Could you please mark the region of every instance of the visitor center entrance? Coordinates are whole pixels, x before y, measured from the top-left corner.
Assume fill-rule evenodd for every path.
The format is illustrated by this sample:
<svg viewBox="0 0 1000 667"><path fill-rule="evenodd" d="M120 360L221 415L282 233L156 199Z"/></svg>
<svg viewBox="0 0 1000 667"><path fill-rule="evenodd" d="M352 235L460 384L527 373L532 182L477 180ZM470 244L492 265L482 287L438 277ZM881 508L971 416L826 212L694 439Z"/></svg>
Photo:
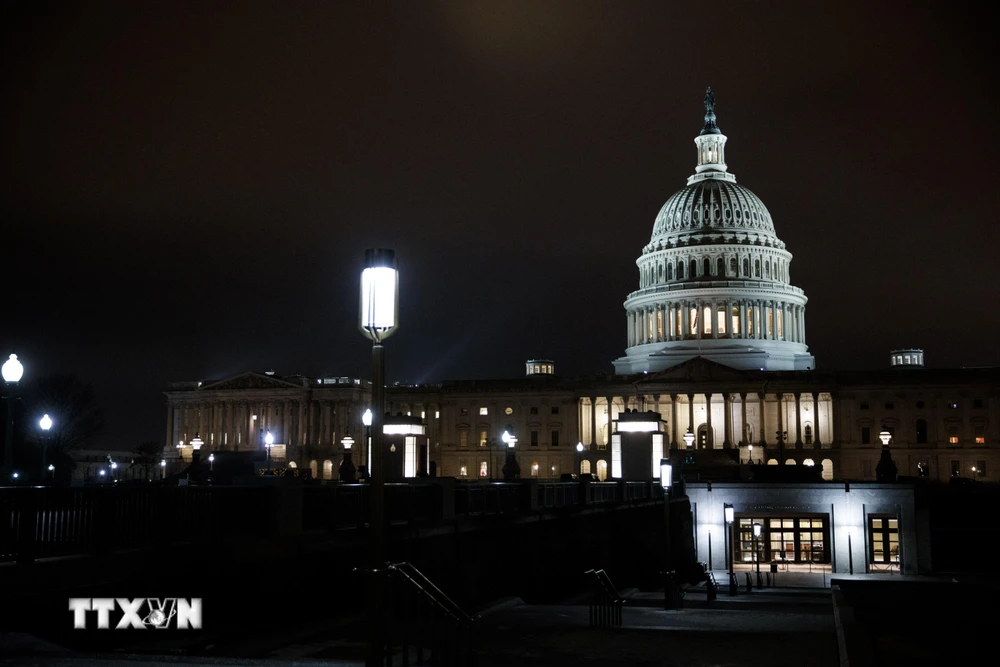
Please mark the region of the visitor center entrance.
<svg viewBox="0 0 1000 667"><path fill-rule="evenodd" d="M762 568L774 565L776 571L830 572L831 557L828 514L798 514L796 515L737 515L734 524L733 556L734 570L754 570L758 561ZM761 525L761 536L754 538L754 523Z"/></svg>

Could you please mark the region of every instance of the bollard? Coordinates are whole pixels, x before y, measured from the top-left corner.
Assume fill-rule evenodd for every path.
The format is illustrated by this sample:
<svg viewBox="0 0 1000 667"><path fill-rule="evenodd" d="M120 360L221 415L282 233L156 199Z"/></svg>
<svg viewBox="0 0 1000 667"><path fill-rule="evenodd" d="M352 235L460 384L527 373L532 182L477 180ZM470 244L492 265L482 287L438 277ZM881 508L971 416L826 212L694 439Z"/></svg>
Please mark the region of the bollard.
<svg viewBox="0 0 1000 667"><path fill-rule="evenodd" d="M746 592L751 594L753 587L751 574L749 573L745 573L746 579Z"/></svg>
<svg viewBox="0 0 1000 667"><path fill-rule="evenodd" d="M738 581L735 572L729 572L729 595L734 596L738 595Z"/></svg>
<svg viewBox="0 0 1000 667"><path fill-rule="evenodd" d="M717 592L715 583L713 579L709 579L707 583L707 600L710 601L717 599Z"/></svg>

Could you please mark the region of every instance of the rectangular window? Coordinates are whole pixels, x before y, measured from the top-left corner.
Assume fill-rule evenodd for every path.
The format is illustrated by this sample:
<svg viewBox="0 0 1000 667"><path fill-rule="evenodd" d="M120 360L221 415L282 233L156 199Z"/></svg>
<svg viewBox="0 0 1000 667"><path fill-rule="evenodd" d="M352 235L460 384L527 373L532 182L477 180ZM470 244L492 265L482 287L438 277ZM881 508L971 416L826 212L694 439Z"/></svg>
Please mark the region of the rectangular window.
<svg viewBox="0 0 1000 667"><path fill-rule="evenodd" d="M861 429L861 444L871 444L871 428L868 426L862 426Z"/></svg>
<svg viewBox="0 0 1000 667"><path fill-rule="evenodd" d="M862 476L865 478L871 478L873 475L873 467L871 459L862 459Z"/></svg>
<svg viewBox="0 0 1000 667"><path fill-rule="evenodd" d="M460 415L462 416L466 416L468 415L468 411L467 408L461 408L460 411Z"/></svg>
<svg viewBox="0 0 1000 667"><path fill-rule="evenodd" d="M462 464L459 468L459 476L462 477L467 477L468 475L468 466L464 464Z"/></svg>
<svg viewBox="0 0 1000 667"><path fill-rule="evenodd" d="M890 402L886 402L884 405L885 410L893 410L894 408L894 403Z"/></svg>
<svg viewBox="0 0 1000 667"><path fill-rule="evenodd" d="M775 312L777 312L777 335L779 339L783 339L784 335L783 320L783 310L779 309Z"/></svg>
<svg viewBox="0 0 1000 667"><path fill-rule="evenodd" d="M538 408L536 407L530 407L529 412L532 415L537 415L538 413Z"/></svg>
<svg viewBox="0 0 1000 667"><path fill-rule="evenodd" d="M950 464L951 472L951 477L960 477L960 461L956 460L951 460Z"/></svg>
<svg viewBox="0 0 1000 667"><path fill-rule="evenodd" d="M975 436L975 443L978 444L985 444L985 437L983 436Z"/></svg>
<svg viewBox="0 0 1000 667"><path fill-rule="evenodd" d="M976 465L976 469L975 473L976 477L987 477L987 464L985 460L977 460Z"/></svg>
<svg viewBox="0 0 1000 667"><path fill-rule="evenodd" d="M539 432L534 429L531 433L530 442L531 446L536 447L538 446L538 440Z"/></svg>
<svg viewBox="0 0 1000 667"><path fill-rule="evenodd" d="M551 431L551 445L554 447L559 446L559 431Z"/></svg>
<svg viewBox="0 0 1000 667"><path fill-rule="evenodd" d="M752 306L748 306L746 310L747 328L747 335L753 337L755 329L754 326L754 312Z"/></svg>
<svg viewBox="0 0 1000 667"><path fill-rule="evenodd" d="M956 435L951 435L953 436L949 436L949 443L952 444L958 444L959 442L959 437Z"/></svg>
<svg viewBox="0 0 1000 667"><path fill-rule="evenodd" d="M553 406L551 409L551 414L556 415L560 414L559 413L559 407L557 406Z"/></svg>
<svg viewBox="0 0 1000 667"><path fill-rule="evenodd" d="M435 419L439 419L440 417L440 412L441 411L437 410L435 412Z"/></svg>
<svg viewBox="0 0 1000 667"><path fill-rule="evenodd" d="M467 447L468 443L468 432L464 430L459 431L459 447Z"/></svg>
<svg viewBox="0 0 1000 667"><path fill-rule="evenodd" d="M860 409L863 410L868 410L869 408L869 402L867 401L861 401L860 404Z"/></svg>
<svg viewBox="0 0 1000 667"><path fill-rule="evenodd" d="M489 411L488 407L480 407L479 410L479 415L482 416L488 416L489 412Z"/></svg>
<svg viewBox="0 0 1000 667"><path fill-rule="evenodd" d="M983 399L973 399L973 408L980 409L984 407L984 403Z"/></svg>
<svg viewBox="0 0 1000 667"><path fill-rule="evenodd" d="M487 430L479 430L479 446L484 448L487 444Z"/></svg>
<svg viewBox="0 0 1000 667"><path fill-rule="evenodd" d="M488 463L485 461L481 461L480 466L479 477L488 477Z"/></svg>

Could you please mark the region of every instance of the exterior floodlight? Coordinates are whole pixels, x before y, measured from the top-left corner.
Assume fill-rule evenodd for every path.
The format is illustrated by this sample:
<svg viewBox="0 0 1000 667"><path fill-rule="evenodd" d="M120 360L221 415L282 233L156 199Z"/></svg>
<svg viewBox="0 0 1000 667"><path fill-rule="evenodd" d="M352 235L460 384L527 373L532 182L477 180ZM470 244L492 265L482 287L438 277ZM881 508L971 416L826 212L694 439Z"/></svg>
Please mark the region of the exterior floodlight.
<svg viewBox="0 0 1000 667"><path fill-rule="evenodd" d="M883 430L879 434L879 438L883 445L887 446L892 438L891 434L886 427L883 426Z"/></svg>
<svg viewBox="0 0 1000 667"><path fill-rule="evenodd" d="M583 452L584 450L584 446L582 442L578 442L577 446L576 447L577 452Z"/></svg>
<svg viewBox="0 0 1000 667"><path fill-rule="evenodd" d="M502 435L501 439L504 443L508 443L510 439L510 435L508 431L505 430Z"/></svg>
<svg viewBox="0 0 1000 667"><path fill-rule="evenodd" d="M274 437L272 433L268 431L265 436L265 446L269 448L273 445L274 441Z"/></svg>
<svg viewBox="0 0 1000 667"><path fill-rule="evenodd" d="M342 445L345 450L350 450L354 444L354 440L348 435L343 438L341 442Z"/></svg>
<svg viewBox="0 0 1000 667"><path fill-rule="evenodd" d="M372 414L371 409L366 409L362 417L363 426L370 427L372 423Z"/></svg>
<svg viewBox="0 0 1000 667"><path fill-rule="evenodd" d="M165 468L167 463L165 459L161 459L161 460L160 464L161 468Z"/></svg>
<svg viewBox="0 0 1000 667"><path fill-rule="evenodd" d="M724 512L725 520L726 524L732 524L734 520L734 509L733 505L729 504L724 504Z"/></svg>
<svg viewBox="0 0 1000 667"><path fill-rule="evenodd" d="M44 414L39 423L39 425L42 430L47 431L50 429L53 423L51 419L48 414Z"/></svg>
<svg viewBox="0 0 1000 667"><path fill-rule="evenodd" d="M214 453L213 453L209 455L208 459L210 463L213 462L214 462L215 456L214 458Z"/></svg>
<svg viewBox="0 0 1000 667"><path fill-rule="evenodd" d="M102 468L99 472L100 477L104 477L106 473L107 472L103 469Z"/></svg>
<svg viewBox="0 0 1000 667"><path fill-rule="evenodd" d="M199 450L204 443L197 432L195 436L190 442L191 447L195 450Z"/></svg>
<svg viewBox="0 0 1000 667"><path fill-rule="evenodd" d="M360 328L363 333L377 344L392 334L398 326L399 309L398 288L398 275L394 251L390 249L368 249L365 253L365 267L362 272L360 290Z"/></svg>
<svg viewBox="0 0 1000 667"><path fill-rule="evenodd" d="M112 469L113 470L117 469L118 466L116 462L112 462L110 465L110 466Z"/></svg>
<svg viewBox="0 0 1000 667"><path fill-rule="evenodd" d="M761 537L762 527L760 523L755 522L753 525L753 534L755 538Z"/></svg>
<svg viewBox="0 0 1000 667"><path fill-rule="evenodd" d="M13 479L15 479L15 480L19 478L19 473L17 472L13 472L12 475Z"/></svg>
<svg viewBox="0 0 1000 667"><path fill-rule="evenodd" d="M3 365L0 371L5 382L11 383L15 383L19 381L23 374L23 366L18 360L16 354L10 354L9 358Z"/></svg>
<svg viewBox="0 0 1000 667"><path fill-rule="evenodd" d="M672 466L669 459L664 458L660 460L660 479L661 485L664 490L668 490L672 485Z"/></svg>
<svg viewBox="0 0 1000 667"><path fill-rule="evenodd" d="M54 471L55 467L53 464L49 464L48 466L48 470L51 472Z"/></svg>
<svg viewBox="0 0 1000 667"><path fill-rule="evenodd" d="M684 434L683 438L685 442L687 447L690 448L695 440L695 436L689 428L685 434Z"/></svg>

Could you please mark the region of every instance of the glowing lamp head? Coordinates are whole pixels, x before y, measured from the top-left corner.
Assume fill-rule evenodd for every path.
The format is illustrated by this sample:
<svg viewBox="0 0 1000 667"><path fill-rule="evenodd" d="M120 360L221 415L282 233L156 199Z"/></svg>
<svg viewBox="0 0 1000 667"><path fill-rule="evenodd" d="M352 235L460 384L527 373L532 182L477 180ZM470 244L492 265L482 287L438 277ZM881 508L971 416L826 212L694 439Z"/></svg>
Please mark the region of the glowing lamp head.
<svg viewBox="0 0 1000 667"><path fill-rule="evenodd" d="M341 442L345 451L349 451L352 448L354 441L352 437L348 435L343 438Z"/></svg>
<svg viewBox="0 0 1000 667"><path fill-rule="evenodd" d="M209 462L214 462L215 458L214 453L211 453L208 458Z"/></svg>
<svg viewBox="0 0 1000 667"><path fill-rule="evenodd" d="M104 469L102 469L99 471L99 475L102 477L105 476L106 472Z"/></svg>
<svg viewBox="0 0 1000 667"><path fill-rule="evenodd" d="M583 452L584 450L584 446L582 442L578 442L577 447L576 445L577 452Z"/></svg>
<svg viewBox="0 0 1000 667"><path fill-rule="evenodd" d="M197 432L195 436L190 442L190 446L195 450L199 450L204 443Z"/></svg>
<svg viewBox="0 0 1000 667"><path fill-rule="evenodd" d="M39 426L43 431L47 431L51 428L53 423L51 419L48 414L44 414L39 422Z"/></svg>
<svg viewBox="0 0 1000 667"><path fill-rule="evenodd" d="M695 436L689 428L688 431L684 434L683 438L685 442L687 447L690 448L695 440Z"/></svg>
<svg viewBox="0 0 1000 667"><path fill-rule="evenodd" d="M364 426L369 427L372 425L372 413L371 409L366 409L362 417L362 421Z"/></svg>
<svg viewBox="0 0 1000 667"><path fill-rule="evenodd" d="M51 472L54 471L55 467L53 464L49 464L48 466L48 470Z"/></svg>
<svg viewBox="0 0 1000 667"><path fill-rule="evenodd" d="M753 533L754 537L759 538L762 532L762 527L760 523L755 522L753 525Z"/></svg>
<svg viewBox="0 0 1000 667"><path fill-rule="evenodd" d="M732 524L734 520L734 507L730 504L724 504L724 515L726 524Z"/></svg>
<svg viewBox="0 0 1000 667"><path fill-rule="evenodd" d="M883 427L883 429L878 436L881 441L883 445L888 446L892 437L890 433L887 428Z"/></svg>
<svg viewBox="0 0 1000 667"><path fill-rule="evenodd" d="M162 458L160 464L161 468L165 468L166 466L166 460Z"/></svg>
<svg viewBox="0 0 1000 667"><path fill-rule="evenodd" d="M23 366L18 360L16 354L10 354L9 358L3 365L0 371L5 382L11 383L15 383L19 381L23 374Z"/></svg>
<svg viewBox="0 0 1000 667"><path fill-rule="evenodd" d="M272 446L274 442L274 438L273 434L269 431L268 431L265 436L265 444L268 448Z"/></svg>
<svg viewBox="0 0 1000 667"><path fill-rule="evenodd" d="M661 485L664 490L668 490L672 485L672 466L669 459L663 457L660 461L660 479Z"/></svg>
<svg viewBox="0 0 1000 667"><path fill-rule="evenodd" d="M391 335L398 326L399 307L398 298L398 275L394 251L390 249L368 249L365 253L365 267L362 272L359 310L360 330L368 337L377 343Z"/></svg>
<svg viewBox="0 0 1000 667"><path fill-rule="evenodd" d="M12 475L13 479L15 479L15 480L19 478L19 473L17 472L13 472Z"/></svg>

